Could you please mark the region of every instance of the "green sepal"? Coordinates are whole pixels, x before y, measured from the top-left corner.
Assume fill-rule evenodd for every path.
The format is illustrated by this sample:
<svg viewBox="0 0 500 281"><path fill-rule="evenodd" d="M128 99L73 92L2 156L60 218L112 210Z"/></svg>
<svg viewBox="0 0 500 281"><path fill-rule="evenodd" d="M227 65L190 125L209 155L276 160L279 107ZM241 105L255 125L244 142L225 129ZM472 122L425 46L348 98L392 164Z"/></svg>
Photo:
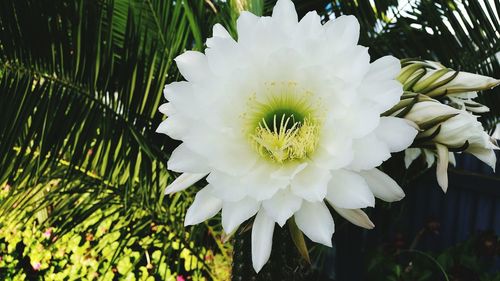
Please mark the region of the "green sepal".
<svg viewBox="0 0 500 281"><path fill-rule="evenodd" d="M419 82L422 77L423 77L427 74L427 70L424 68L420 68L422 69L416 70L419 72L416 76L411 79L407 81L403 84L403 90L406 91L410 91L417 92L413 90L414 85Z"/></svg>
<svg viewBox="0 0 500 281"><path fill-rule="evenodd" d="M400 59L400 63L402 68L403 68L409 65L413 64L417 62L419 62L421 63L426 61L419 58L415 57L417 58L408 58Z"/></svg>
<svg viewBox="0 0 500 281"><path fill-rule="evenodd" d="M460 113L451 113L453 114L448 114L436 117L432 119L419 124L419 127L423 130L427 130L439 124L444 122L453 117L458 115Z"/></svg>
<svg viewBox="0 0 500 281"><path fill-rule="evenodd" d="M447 145L439 143L439 144L444 146L447 147L448 151L451 152L462 152L466 150L467 150L470 145L470 144L468 140L464 142L464 144L458 147L451 147ZM415 147L421 148L434 150L436 147L436 143L432 144L433 143L425 143L427 144L418 145Z"/></svg>
<svg viewBox="0 0 500 281"><path fill-rule="evenodd" d="M297 249L300 254L307 262L307 263L311 264L311 263L306 243L303 234L298 227L293 217L287 221L291 237Z"/></svg>
<svg viewBox="0 0 500 281"><path fill-rule="evenodd" d="M437 83L425 91L424 94L426 94L432 97L435 97L440 96L444 94L445 96L448 92L448 90L440 91L433 91L447 84L457 77L459 73L459 71L455 71L453 75L452 75L446 79Z"/></svg>
<svg viewBox="0 0 500 281"><path fill-rule="evenodd" d="M410 99L414 98L414 97L419 95L420 94L409 91L404 91L403 94L402 94L400 99L402 100L406 99Z"/></svg>
<svg viewBox="0 0 500 281"><path fill-rule="evenodd" d="M396 79L403 84L407 84L407 80L416 72L420 70L425 73L426 72L425 67L425 65L421 64L413 64L415 65L411 65L404 68L406 69L402 69L399 75L398 75Z"/></svg>
<svg viewBox="0 0 500 281"><path fill-rule="evenodd" d="M404 109L395 116L401 118L402 118L408 114L413 107L418 101L419 100L419 96L417 94Z"/></svg>
<svg viewBox="0 0 500 281"><path fill-rule="evenodd" d="M417 136L417 137L414 144L419 145L417 144L425 143L432 140L433 139L438 135L441 129L441 123L430 135L422 137Z"/></svg>
<svg viewBox="0 0 500 281"><path fill-rule="evenodd" d="M431 75L425 79L421 81L418 81L413 87L414 92L423 93L429 92L428 88L432 88L434 87L433 83L435 82L442 77L452 70L447 68L443 69L441 69L435 72Z"/></svg>
<svg viewBox="0 0 500 281"><path fill-rule="evenodd" d="M381 114L381 116L390 116L397 112L398 111L408 106L413 103L413 100L416 99L416 102L429 101L434 101L434 100L424 95L423 95L416 93L408 92L404 92L404 94L401 99L399 103L392 107L392 108Z"/></svg>
<svg viewBox="0 0 500 281"><path fill-rule="evenodd" d="M462 152L468 149L469 145L469 141L467 139L462 146L458 147L448 147L449 152Z"/></svg>

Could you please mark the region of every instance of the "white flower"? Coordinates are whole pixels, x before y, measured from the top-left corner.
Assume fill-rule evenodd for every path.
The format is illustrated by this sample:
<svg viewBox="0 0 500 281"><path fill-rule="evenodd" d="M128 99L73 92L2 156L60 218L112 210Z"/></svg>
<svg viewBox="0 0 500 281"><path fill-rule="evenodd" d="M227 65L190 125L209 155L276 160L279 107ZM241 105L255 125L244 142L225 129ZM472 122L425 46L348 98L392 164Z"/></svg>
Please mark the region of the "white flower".
<svg viewBox="0 0 500 281"><path fill-rule="evenodd" d="M496 157L493 149L498 149L475 116L464 110L459 110L435 101L424 101L415 104L405 117L410 120L421 126L427 122L431 121L443 116L454 116L444 121L434 125L418 135L416 139L417 143L421 139L431 138L422 144L424 149L412 148L405 150L405 163L407 167L423 152L429 167L433 164L436 158L438 158L437 167L437 175L438 183L446 193L448 184L447 173L448 162L454 164L455 160L453 154L448 151L456 149L472 154L495 170ZM430 144L431 148L424 148Z"/></svg>
<svg viewBox="0 0 500 281"><path fill-rule="evenodd" d="M405 119L379 116L399 101L403 86L394 79L400 71L400 61L390 56L380 58L371 64L367 48L357 45L359 34L359 24L353 16L343 16L322 25L320 16L315 12L310 12L299 21L292 2L288 0L279 0L274 8L272 17L259 17L247 12L242 13L237 21L238 41L234 40L221 25L214 26L213 37L208 39L205 54L189 51L176 58L176 64L187 82L175 82L165 87L165 96L170 101L159 108L168 117L157 130L183 142L172 154L168 164L169 170L185 173L165 189L167 193L183 190L206 176L209 184L198 193L185 218L185 225L200 223L222 210L222 224L225 232L231 233L244 221L256 215L252 230L252 255L254 270L259 271L269 258L273 231L276 222L282 227L290 218L294 219L300 230L313 241L331 246L334 223L324 199L341 215L353 223L370 229L374 226L360 208L374 207L374 196L387 201L400 200L405 194L394 180L376 168L394 152L403 150L411 144L417 132Z"/></svg>

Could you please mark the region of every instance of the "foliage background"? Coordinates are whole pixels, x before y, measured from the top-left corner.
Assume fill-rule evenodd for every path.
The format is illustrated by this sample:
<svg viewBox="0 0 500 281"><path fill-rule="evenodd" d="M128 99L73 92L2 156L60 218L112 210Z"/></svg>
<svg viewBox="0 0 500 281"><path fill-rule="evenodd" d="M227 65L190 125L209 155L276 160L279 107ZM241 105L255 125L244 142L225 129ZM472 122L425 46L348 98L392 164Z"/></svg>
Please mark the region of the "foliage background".
<svg viewBox="0 0 500 281"><path fill-rule="evenodd" d="M275 0L94 0L1 0L0 5L0 184L3 194L0 203L0 279L34 279L55 275L51 272L66 272L73 263L83 265L66 274L72 278L134 278L167 280L178 277L228 279L231 245L221 243L221 227L217 219L206 224L185 229L182 224L185 211L195 192L191 190L169 197L163 197L163 188L175 177L166 170L166 161L177 142L154 133L162 117L156 110L163 101L162 91L164 84L181 79L172 60L185 49L202 50L214 23L221 22L235 36L235 20L241 10L249 10L259 15L270 15ZM295 1L300 17L310 10L317 10L325 22L342 14L355 14L361 24L361 44L369 47L372 59L391 53L399 58L416 57L437 60L450 67L496 77L500 76L499 1L449 0L372 0ZM485 92L480 98L492 111L481 118L487 129L492 130L500 118L500 96Z"/></svg>

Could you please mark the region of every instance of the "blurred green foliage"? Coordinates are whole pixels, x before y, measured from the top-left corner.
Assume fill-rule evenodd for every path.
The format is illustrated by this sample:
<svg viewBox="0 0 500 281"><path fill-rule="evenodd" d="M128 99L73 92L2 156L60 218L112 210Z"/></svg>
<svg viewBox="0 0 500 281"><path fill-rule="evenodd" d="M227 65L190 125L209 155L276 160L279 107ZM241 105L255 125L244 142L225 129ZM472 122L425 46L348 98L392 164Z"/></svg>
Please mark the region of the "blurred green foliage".
<svg viewBox="0 0 500 281"><path fill-rule="evenodd" d="M176 239L167 225L150 224L148 231L128 239L125 245L120 245L122 237L130 234L131 223L147 215L145 211L137 210L131 218L123 218L112 208L104 210L98 209L89 217L70 231L61 235L57 227L40 228L37 218L39 214L34 216L27 215L33 210L27 209L2 216L0 227L0 280L145 280L149 281L154 280L207 280L202 271L203 267L208 265L216 270L209 280L228 280L230 270L228 260L221 255L205 249L199 253L191 251L194 243ZM9 192L5 186L0 192L0 202ZM116 255L119 247L124 248Z"/></svg>

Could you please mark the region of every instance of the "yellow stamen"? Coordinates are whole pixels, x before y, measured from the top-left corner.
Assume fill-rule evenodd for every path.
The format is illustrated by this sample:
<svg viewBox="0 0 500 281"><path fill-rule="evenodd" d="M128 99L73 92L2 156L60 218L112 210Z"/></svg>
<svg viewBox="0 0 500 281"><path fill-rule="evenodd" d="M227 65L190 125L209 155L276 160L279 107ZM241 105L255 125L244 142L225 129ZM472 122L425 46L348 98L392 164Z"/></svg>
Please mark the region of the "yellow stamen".
<svg viewBox="0 0 500 281"><path fill-rule="evenodd" d="M319 127L316 123L310 121L307 117L301 122L295 122L293 115L286 118L283 114L278 127L277 116L274 114L272 128L270 128L264 117L252 136L256 150L264 157L268 157L277 162L281 163L292 160L304 159L314 152L318 141Z"/></svg>

